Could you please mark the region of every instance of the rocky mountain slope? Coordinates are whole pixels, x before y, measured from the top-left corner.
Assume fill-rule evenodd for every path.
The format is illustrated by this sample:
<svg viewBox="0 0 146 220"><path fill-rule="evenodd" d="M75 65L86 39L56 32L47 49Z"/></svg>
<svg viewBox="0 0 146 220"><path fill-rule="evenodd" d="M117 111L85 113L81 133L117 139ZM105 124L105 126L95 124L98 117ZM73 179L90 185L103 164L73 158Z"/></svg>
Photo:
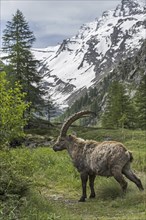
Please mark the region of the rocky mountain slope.
<svg viewBox="0 0 146 220"><path fill-rule="evenodd" d="M129 57L122 61L120 61L118 65L106 76L105 76L103 80L92 88L93 87L89 88L85 95L80 98L74 102L74 103L65 113L65 117L66 115L68 116L72 114L77 111L79 111L83 109L90 109L97 113L97 115L102 113L106 104L106 99L109 87L113 81L117 81L123 83L124 83L126 89L131 98L134 97L135 94L143 76L146 75L146 40L145 40L138 51L134 56Z"/></svg>
<svg viewBox="0 0 146 220"><path fill-rule="evenodd" d="M43 63L43 67L41 70L45 75L45 85L50 91L51 95L59 105L59 107L63 107L66 105L71 104L87 89L100 81L122 60L134 55L141 45L146 36L146 22L145 17L146 9L142 3L140 3L136 0L122 0L121 4L116 7L116 9L104 12L103 13L101 18L87 24L82 25L76 36L69 39L64 40L61 45L55 47L47 48L42 51L39 50L35 51L35 56L42 59Z"/></svg>
<svg viewBox="0 0 146 220"><path fill-rule="evenodd" d="M140 48L146 36L146 8L140 0L122 0L120 4L113 10L103 12L101 18L96 19L92 22L82 25L77 34L69 39L65 39L61 44L54 47L50 47L43 49L34 49L32 50L36 58L40 60L42 64L40 70L44 76L44 85L52 98L57 104L60 109L63 109L71 104L83 94L85 93L87 89L101 82L117 65L120 61L124 60L128 57L132 57Z"/></svg>

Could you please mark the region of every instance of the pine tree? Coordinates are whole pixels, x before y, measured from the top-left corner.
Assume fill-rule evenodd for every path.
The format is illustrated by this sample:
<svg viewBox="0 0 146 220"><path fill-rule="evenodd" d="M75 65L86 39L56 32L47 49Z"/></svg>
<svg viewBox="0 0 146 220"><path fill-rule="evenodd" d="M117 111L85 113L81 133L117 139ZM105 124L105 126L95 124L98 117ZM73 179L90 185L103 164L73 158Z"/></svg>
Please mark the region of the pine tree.
<svg viewBox="0 0 146 220"><path fill-rule="evenodd" d="M31 102L32 105L30 106L29 111L29 115L32 108L33 109L38 110L38 106L41 105L43 101L42 96L44 93L42 88L41 87L41 82L42 78L39 74L37 70L39 65L39 61L34 58L30 49L35 40L35 38L32 31L29 30L29 26L20 10L17 10L15 15L13 15L12 21L8 21L6 25L6 29L4 30L3 39L3 51L7 53L7 55L3 59L7 60L9 64L8 73L13 82L19 81L22 86L22 92L26 92L27 93L26 98L26 102Z"/></svg>
<svg viewBox="0 0 146 220"><path fill-rule="evenodd" d="M136 99L137 113L137 117L138 121L137 119L138 126L142 129L146 129L146 75L144 75L141 81L138 89L136 95Z"/></svg>
<svg viewBox="0 0 146 220"><path fill-rule="evenodd" d="M92 99L91 110L91 111L95 112L98 116L100 109L98 98L97 100L97 98L93 100Z"/></svg>
<svg viewBox="0 0 146 220"><path fill-rule="evenodd" d="M132 118L132 114L134 111L134 109L132 105L129 97L126 93L126 91L124 87L121 83L114 81L116 82L113 82L109 89L109 91L107 99L107 105L104 113L102 119L102 125L105 127L115 128L124 127L131 127L134 119Z"/></svg>
<svg viewBox="0 0 146 220"><path fill-rule="evenodd" d="M26 58L26 67L24 71L24 78L22 82L23 89L26 94L26 100L27 102L31 102L31 108L38 109L40 105L43 106L44 104L44 102L42 98L42 95L46 94L45 93L42 86L41 81L42 83L42 77L37 70L39 66L39 62L36 60L35 59L30 51L27 51Z"/></svg>
<svg viewBox="0 0 146 220"><path fill-rule="evenodd" d="M10 64L14 72L12 73L15 73L16 79L20 81L23 80L23 76L24 70L26 66L26 61L25 59L27 51L31 48L32 45L35 40L35 38L33 34L29 29L29 27L21 11L19 10L17 10L15 15L13 15L12 21L8 21L5 28L3 36L3 51L7 53L8 55L3 59L7 59L7 60Z"/></svg>

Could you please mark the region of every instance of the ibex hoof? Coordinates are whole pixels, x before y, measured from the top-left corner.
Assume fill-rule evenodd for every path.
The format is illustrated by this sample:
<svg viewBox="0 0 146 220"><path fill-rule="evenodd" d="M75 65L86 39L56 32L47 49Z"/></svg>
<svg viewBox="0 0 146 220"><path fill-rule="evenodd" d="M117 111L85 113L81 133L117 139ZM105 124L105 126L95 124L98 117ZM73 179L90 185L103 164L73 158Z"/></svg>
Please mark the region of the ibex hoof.
<svg viewBox="0 0 146 220"><path fill-rule="evenodd" d="M91 199L95 198L97 196L94 194L92 194L88 197Z"/></svg>
<svg viewBox="0 0 146 220"><path fill-rule="evenodd" d="M78 202L85 202L87 200L83 197L81 197Z"/></svg>

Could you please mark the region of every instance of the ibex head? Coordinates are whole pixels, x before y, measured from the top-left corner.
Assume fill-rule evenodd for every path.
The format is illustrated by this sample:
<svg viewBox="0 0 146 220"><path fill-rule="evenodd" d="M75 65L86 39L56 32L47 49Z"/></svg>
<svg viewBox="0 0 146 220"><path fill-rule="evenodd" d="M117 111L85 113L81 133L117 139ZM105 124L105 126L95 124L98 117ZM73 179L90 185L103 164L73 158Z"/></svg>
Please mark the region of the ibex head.
<svg viewBox="0 0 146 220"><path fill-rule="evenodd" d="M53 147L53 150L56 151L60 151L66 149L67 149L67 147L69 143L70 139L71 141L71 136L69 136L71 135L67 136L67 131L70 125L75 121L80 118L84 115L84 116L90 114L95 114L94 112L90 111L86 110L88 111L81 111L77 113L76 113L69 118L68 119L63 125L61 129L60 135L57 140Z"/></svg>

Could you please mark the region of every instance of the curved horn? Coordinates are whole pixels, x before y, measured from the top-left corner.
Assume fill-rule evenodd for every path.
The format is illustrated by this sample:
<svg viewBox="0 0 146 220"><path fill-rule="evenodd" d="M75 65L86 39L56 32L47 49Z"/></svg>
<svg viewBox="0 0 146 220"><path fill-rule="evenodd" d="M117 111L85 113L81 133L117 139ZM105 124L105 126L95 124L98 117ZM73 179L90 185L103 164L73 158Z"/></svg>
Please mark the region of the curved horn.
<svg viewBox="0 0 146 220"><path fill-rule="evenodd" d="M76 113L70 117L68 119L63 125L61 130L60 135L61 137L65 137L68 129L71 124L78 119L82 117L81 116L89 114L93 114L97 115L93 112L88 110L86 111L81 111Z"/></svg>

